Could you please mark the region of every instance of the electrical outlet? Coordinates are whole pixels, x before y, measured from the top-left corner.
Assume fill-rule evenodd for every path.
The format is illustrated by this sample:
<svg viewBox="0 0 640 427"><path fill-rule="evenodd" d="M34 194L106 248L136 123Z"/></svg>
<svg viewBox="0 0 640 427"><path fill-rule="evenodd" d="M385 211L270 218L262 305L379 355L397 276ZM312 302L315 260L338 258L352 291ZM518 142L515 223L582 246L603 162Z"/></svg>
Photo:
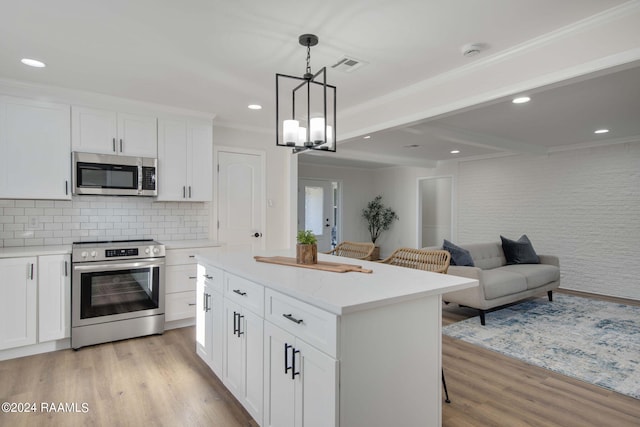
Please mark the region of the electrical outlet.
<svg viewBox="0 0 640 427"><path fill-rule="evenodd" d="M30 230L36 230L39 228L39 224L38 217L34 216L29 216L28 219L25 229Z"/></svg>

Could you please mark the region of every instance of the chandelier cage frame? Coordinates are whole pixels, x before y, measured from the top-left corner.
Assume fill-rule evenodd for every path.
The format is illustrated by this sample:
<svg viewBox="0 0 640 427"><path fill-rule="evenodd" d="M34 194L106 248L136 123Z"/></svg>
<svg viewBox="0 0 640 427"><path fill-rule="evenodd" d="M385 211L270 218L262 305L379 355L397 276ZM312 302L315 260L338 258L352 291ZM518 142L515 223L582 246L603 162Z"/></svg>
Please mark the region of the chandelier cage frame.
<svg viewBox="0 0 640 427"><path fill-rule="evenodd" d="M276 146L291 147L294 154L308 150L336 152L336 111L337 103L335 86L327 83L325 66L315 74L311 74L309 65L310 57L310 46L317 44L317 37L310 35L302 35L299 39L300 44L307 47L307 71L303 77L293 76L276 72ZM287 132L285 121L296 121L293 126L299 126L294 134L291 127Z"/></svg>

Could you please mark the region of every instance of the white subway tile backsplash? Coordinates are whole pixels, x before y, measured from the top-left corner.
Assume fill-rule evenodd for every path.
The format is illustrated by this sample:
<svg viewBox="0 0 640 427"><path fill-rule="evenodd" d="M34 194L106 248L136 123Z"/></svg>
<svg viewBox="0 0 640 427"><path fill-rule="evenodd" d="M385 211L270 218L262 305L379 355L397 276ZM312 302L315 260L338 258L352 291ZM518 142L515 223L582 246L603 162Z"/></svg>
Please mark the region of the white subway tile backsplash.
<svg viewBox="0 0 640 427"><path fill-rule="evenodd" d="M134 197L75 196L69 201L25 200L0 200L0 247L13 247L70 244L76 241L89 240L117 240L145 238L163 240L208 239L209 213L209 204L192 202L155 202L151 199Z"/></svg>

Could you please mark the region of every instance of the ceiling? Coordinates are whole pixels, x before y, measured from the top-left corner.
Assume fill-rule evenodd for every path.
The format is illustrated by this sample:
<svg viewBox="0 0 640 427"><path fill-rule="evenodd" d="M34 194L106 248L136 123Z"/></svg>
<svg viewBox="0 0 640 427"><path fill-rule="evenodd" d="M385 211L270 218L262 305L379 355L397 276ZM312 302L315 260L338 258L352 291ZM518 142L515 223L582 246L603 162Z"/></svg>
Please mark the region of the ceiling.
<svg viewBox="0 0 640 427"><path fill-rule="evenodd" d="M0 78L100 93L213 114L218 124L273 133L275 114L274 73L300 75L304 74L306 51L297 41L299 34L315 33L321 42L311 50L311 69L328 66L329 82L338 87L339 109L351 109L463 66L487 54L495 54L622 4L627 0L494 0L481 2L477 0L325 0L321 2L286 0L255 1L249 0L108 0L4 0L0 17ZM340 141L338 149L342 156L304 155L305 162L374 167L396 164L417 164L452 159L451 149L461 150L457 157L487 156L516 150L533 153L592 141L594 127L605 126L613 130L603 138L621 138L640 134L640 122L632 112L640 110L640 68L633 64L611 73L529 92L531 103L512 105L508 99L494 100L489 104L377 132L368 139L356 138ZM363 61L365 65L349 74L330 67L346 56ZM463 57L461 48L468 43L482 43L485 50L475 57ZM24 57L39 59L48 65L42 69L29 68L19 62ZM375 159L365 164L347 158L361 158L361 152L377 153ZM251 102L264 106L258 111L246 109Z"/></svg>

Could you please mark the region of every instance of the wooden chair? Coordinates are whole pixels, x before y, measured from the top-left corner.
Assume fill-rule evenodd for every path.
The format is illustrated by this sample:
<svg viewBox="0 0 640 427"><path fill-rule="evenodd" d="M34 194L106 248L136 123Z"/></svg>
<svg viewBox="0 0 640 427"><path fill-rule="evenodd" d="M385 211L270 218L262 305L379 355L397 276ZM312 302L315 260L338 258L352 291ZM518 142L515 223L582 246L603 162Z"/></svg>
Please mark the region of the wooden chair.
<svg viewBox="0 0 640 427"><path fill-rule="evenodd" d="M450 252L443 250L429 250L409 248L402 247L397 249L388 257L377 262L379 262L404 267L429 271L446 274L450 263Z"/></svg>
<svg viewBox="0 0 640 427"><path fill-rule="evenodd" d="M368 243L344 241L340 243L332 250L324 253L328 254L352 258L365 260L369 258L374 250L375 246L373 243L368 242Z"/></svg>
<svg viewBox="0 0 640 427"><path fill-rule="evenodd" d="M399 248L393 252L390 256L378 262L404 267L423 270L446 274L450 263L450 252L443 250L427 250L408 248ZM450 404L450 401L443 369L442 370L442 383L445 395L445 402Z"/></svg>

